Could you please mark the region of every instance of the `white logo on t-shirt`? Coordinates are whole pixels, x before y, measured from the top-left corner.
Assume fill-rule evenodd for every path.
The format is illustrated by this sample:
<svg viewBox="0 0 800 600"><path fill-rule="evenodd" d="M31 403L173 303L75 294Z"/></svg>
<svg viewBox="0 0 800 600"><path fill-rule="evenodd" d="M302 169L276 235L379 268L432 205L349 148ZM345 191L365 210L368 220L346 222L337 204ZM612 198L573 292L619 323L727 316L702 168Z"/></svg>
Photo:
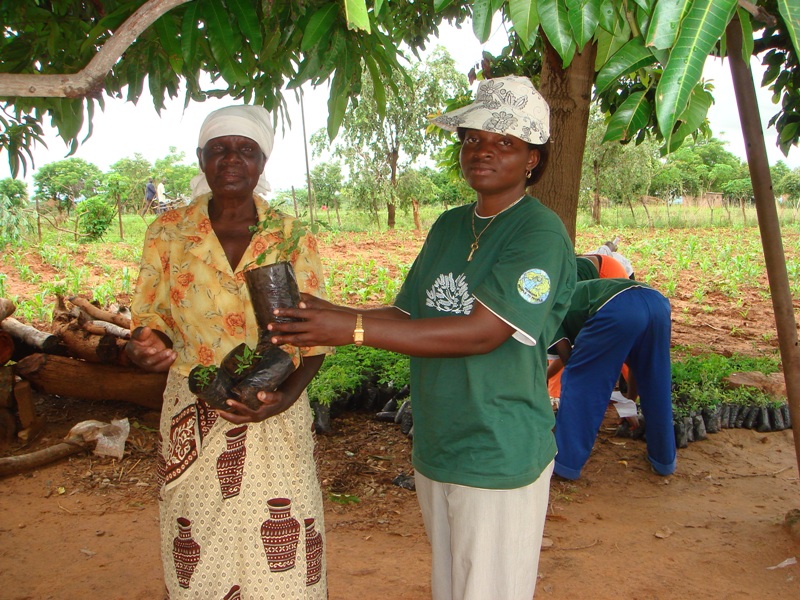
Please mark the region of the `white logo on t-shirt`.
<svg viewBox="0 0 800 600"><path fill-rule="evenodd" d="M454 278L451 272L446 275L441 274L435 281L430 290L426 292L427 299L425 304L441 312L469 315L472 310L474 299L470 294L464 273Z"/></svg>

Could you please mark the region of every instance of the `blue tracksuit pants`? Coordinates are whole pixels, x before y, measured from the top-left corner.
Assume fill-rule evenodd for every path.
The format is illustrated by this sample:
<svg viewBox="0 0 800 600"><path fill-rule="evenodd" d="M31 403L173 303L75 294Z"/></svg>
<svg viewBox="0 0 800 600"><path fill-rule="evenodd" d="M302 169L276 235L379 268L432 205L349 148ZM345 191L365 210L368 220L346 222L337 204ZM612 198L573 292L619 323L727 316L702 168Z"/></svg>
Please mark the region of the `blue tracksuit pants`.
<svg viewBox="0 0 800 600"><path fill-rule="evenodd" d="M668 476L676 469L676 447L672 414L670 344L671 326L669 300L653 289L634 287L622 292L610 300L588 319L574 341L573 352L562 374L560 403L556 419L555 436L558 450L553 471L566 479L577 479L591 452L623 363L627 362L637 381L642 413L645 419L648 458L657 473Z"/></svg>

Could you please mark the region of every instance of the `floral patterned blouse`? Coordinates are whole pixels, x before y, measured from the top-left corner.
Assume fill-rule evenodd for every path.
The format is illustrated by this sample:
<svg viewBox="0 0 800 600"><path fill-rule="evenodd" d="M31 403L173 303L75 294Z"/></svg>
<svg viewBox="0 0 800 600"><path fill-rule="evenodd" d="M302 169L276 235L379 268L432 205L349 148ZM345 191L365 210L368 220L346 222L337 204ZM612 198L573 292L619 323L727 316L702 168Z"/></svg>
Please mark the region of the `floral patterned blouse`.
<svg viewBox="0 0 800 600"><path fill-rule="evenodd" d="M255 259L266 251L265 265L284 259L274 247L290 232L295 219L272 209L263 198L254 196L259 221L281 222L281 226L259 231L254 234L238 266L233 271L211 225L208 213L209 195L199 197L187 206L164 213L149 226L146 235L136 292L132 302L133 326L147 326L162 331L172 340L178 357L172 367L186 377L196 364L206 365L219 364L228 352L243 341L254 348L259 334L243 272L256 266ZM316 238L306 231L289 259L293 266L300 291L325 298L324 282ZM292 355L297 366L301 357L332 352L330 347L295 348L287 345L282 348Z"/></svg>

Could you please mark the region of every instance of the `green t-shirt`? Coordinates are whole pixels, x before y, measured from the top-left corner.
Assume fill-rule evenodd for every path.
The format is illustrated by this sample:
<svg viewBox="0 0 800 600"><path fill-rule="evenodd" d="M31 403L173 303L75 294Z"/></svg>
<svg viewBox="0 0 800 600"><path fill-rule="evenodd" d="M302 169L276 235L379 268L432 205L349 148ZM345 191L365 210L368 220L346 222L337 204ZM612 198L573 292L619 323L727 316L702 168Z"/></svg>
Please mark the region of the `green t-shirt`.
<svg viewBox="0 0 800 600"><path fill-rule="evenodd" d="M629 279L604 278L579 281L576 285L570 306L552 342L553 343L566 338L572 344L587 320L601 309L606 303L619 294L634 287L651 288L645 284Z"/></svg>
<svg viewBox="0 0 800 600"><path fill-rule="evenodd" d="M595 279L599 278L599 273L593 262L589 259L585 257L576 257L577 281L584 281L590 279Z"/></svg>
<svg viewBox="0 0 800 600"><path fill-rule="evenodd" d="M468 315L478 301L516 329L516 334L490 353L459 358L411 358L411 382L414 416L413 464L420 473L436 481L493 489L510 489L533 483L553 458L556 450L552 432L554 418L546 385L546 342L551 339L566 312L575 282L575 258L572 244L560 219L537 200L528 197L498 215L490 225L489 219L475 218L475 229L480 235L479 246L471 262L466 261L474 238L472 227L473 204L448 210L437 219L410 271L394 304L413 319Z"/></svg>

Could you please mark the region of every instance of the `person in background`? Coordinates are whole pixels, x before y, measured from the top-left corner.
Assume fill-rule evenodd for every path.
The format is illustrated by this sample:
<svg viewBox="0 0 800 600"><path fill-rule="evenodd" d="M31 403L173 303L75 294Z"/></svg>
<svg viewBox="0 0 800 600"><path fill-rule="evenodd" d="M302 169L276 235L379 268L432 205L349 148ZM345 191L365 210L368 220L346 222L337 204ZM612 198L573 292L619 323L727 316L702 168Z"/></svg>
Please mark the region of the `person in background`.
<svg viewBox="0 0 800 600"><path fill-rule="evenodd" d="M168 201L166 194L163 180L159 180L157 185L156 190L158 201L158 213L165 212L167 207Z"/></svg>
<svg viewBox="0 0 800 600"><path fill-rule="evenodd" d="M624 278L628 277L625 267L612 256L597 254L584 254L576 256L577 281L601 278ZM549 395L554 406L559 406L561 392L561 376L563 372L563 365L558 355L548 355L548 367L547 371ZM622 376L627 380L627 366L623 365ZM630 419L631 423L636 419ZM610 244L614 242L606 242Z"/></svg>
<svg viewBox="0 0 800 600"><path fill-rule="evenodd" d="M558 449L554 471L559 477L576 480L589 457L624 361L629 366L628 397L632 399L640 394L642 412L647 424L646 437L648 457L654 471L660 475L668 475L675 472L677 457L672 414L670 343L671 332L670 303L662 294L646 285L629 279L593 279L577 283L570 307L554 339L555 347L564 366L559 407L556 418L555 435Z"/></svg>
<svg viewBox="0 0 800 600"><path fill-rule="evenodd" d="M274 343L290 343L299 346L361 344L410 355L414 424L413 459L417 494L432 551L432 595L434 600L530 600L534 593L555 446L552 433L554 418L545 387L546 347L566 311L575 282L574 248L560 218L525 191L537 179L546 165L550 107L526 77L503 77L480 82L473 104L432 119L435 125L457 133L461 141L460 162L465 180L476 193L476 201L442 213L432 227L392 307L365 310L338 306L305 295L300 309L279 309L276 314L301 318L302 322L270 324Z"/></svg>
<svg viewBox="0 0 800 600"><path fill-rule="evenodd" d="M157 194L157 191L152 178L149 178L145 188L145 203L141 214L147 214L152 208L153 201Z"/></svg>
<svg viewBox="0 0 800 600"><path fill-rule="evenodd" d="M197 153L201 174L192 181L193 200L189 205L160 215L147 230L138 282L132 304L134 332L126 350L135 364L150 371L168 371L160 428L163 483L160 490L161 548L165 583L171 600L236 598L242 600L327 599L324 553L324 527L322 498L313 456L312 415L305 389L329 349L322 347L288 348L297 368L277 390L257 392L262 404L257 410L228 399L229 411L214 410L190 392L187 378L194 365L218 365L229 351L243 342L255 348L259 332L243 273L264 252L268 265L280 256L275 246L295 220L272 209L264 199L269 187L262 174L274 142L270 113L260 106L232 106L209 113L200 130ZM292 262L300 290L321 295L324 279L314 237L306 233L300 239ZM295 525L294 538L286 533L276 562L274 545L269 538L272 510L281 515L283 525ZM251 228L267 220L278 224L253 232Z"/></svg>

